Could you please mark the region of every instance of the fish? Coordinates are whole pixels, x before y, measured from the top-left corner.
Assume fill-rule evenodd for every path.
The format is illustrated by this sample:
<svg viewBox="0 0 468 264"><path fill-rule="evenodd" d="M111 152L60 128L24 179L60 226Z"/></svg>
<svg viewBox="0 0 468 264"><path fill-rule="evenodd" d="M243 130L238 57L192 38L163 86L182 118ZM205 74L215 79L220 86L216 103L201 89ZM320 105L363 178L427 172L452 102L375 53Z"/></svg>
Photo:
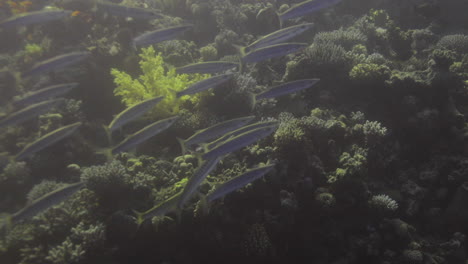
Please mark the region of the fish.
<svg viewBox="0 0 468 264"><path fill-rule="evenodd" d="M57 129L41 137L32 143L23 148L15 157L15 161L20 161L25 159L29 157L37 152L42 150L67 137L73 134L82 124L80 121L75 123L71 124Z"/></svg>
<svg viewBox="0 0 468 264"><path fill-rule="evenodd" d="M206 196L206 201L211 202L220 198L234 191L239 189L252 182L258 179L266 174L274 168L275 164L269 164L271 165L262 166L257 168L251 169L236 177L231 179L217 187L215 190Z"/></svg>
<svg viewBox="0 0 468 264"><path fill-rule="evenodd" d="M316 12L329 7L337 4L343 0L308 0L310 1L305 1L297 4L293 6L285 11L279 14L280 20L283 21L303 16L311 13Z"/></svg>
<svg viewBox="0 0 468 264"><path fill-rule="evenodd" d="M193 28L193 25L184 25L180 26L176 26L162 29L148 32L146 32L136 37L132 41L132 46L135 50L138 47L142 47L157 43L164 41L173 39L182 33L191 28Z"/></svg>
<svg viewBox="0 0 468 264"><path fill-rule="evenodd" d="M240 54L244 55L245 53L261 48L285 42L295 37L312 28L314 24L312 23L303 23L305 24L296 25L278 30L262 37L245 47L238 47Z"/></svg>
<svg viewBox="0 0 468 264"><path fill-rule="evenodd" d="M301 79L303 80L298 80L285 83L275 86L263 92L256 95L255 96L255 100L259 100L263 99L272 98L292 93L308 88L312 87L314 85L319 82L320 79Z"/></svg>
<svg viewBox="0 0 468 264"><path fill-rule="evenodd" d="M251 144L265 137L266 137L272 133L277 129L278 125L271 125L273 126L262 127L248 131L236 136L229 139L225 141L213 148L209 150L205 147L205 153L201 154L201 158L204 160L208 160L213 159L217 157L220 157L233 152Z"/></svg>
<svg viewBox="0 0 468 264"><path fill-rule="evenodd" d="M241 59L242 63L255 63L267 60L272 58L279 57L292 53L296 52L305 48L308 47L308 43L283 43L281 44L277 44L260 48L249 52L244 55Z"/></svg>
<svg viewBox="0 0 468 264"><path fill-rule="evenodd" d="M52 85L36 91L31 92L26 94L21 97L17 98L13 101L13 105L17 106L22 105L28 105L49 99L55 97L63 95L67 93L73 89L78 86L78 83L64 83L62 84Z"/></svg>
<svg viewBox="0 0 468 264"><path fill-rule="evenodd" d="M38 24L52 21L59 20L72 14L72 11L64 10L49 10L45 11L37 11L29 12L22 14L16 15L6 19L0 22L0 28L11 28L19 26L26 26L34 24Z"/></svg>
<svg viewBox="0 0 468 264"><path fill-rule="evenodd" d="M100 12L106 13L110 15L121 17L130 17L135 19L148 20L162 18L162 16L158 10L143 8L133 7L102 1L96 3L97 11Z"/></svg>
<svg viewBox="0 0 468 264"><path fill-rule="evenodd" d="M53 107L65 101L65 99L57 99L53 100L46 101L31 105L25 108L11 114L0 120L0 128L8 126L18 125L19 124L25 122L38 116L45 113Z"/></svg>
<svg viewBox="0 0 468 264"><path fill-rule="evenodd" d="M123 152L135 147L143 142L165 130L171 126L178 118L178 116L172 116L174 117L167 118L153 123L149 125L129 136L125 139L119 144L115 147L111 151L113 155Z"/></svg>
<svg viewBox="0 0 468 264"><path fill-rule="evenodd" d="M21 76L25 77L29 77L35 75L46 73L56 70L65 68L65 67L73 65L78 63L88 58L91 54L88 52L77 51L79 52L73 52L56 56L51 58L35 64L29 71L26 72Z"/></svg>
<svg viewBox="0 0 468 264"><path fill-rule="evenodd" d="M196 73L205 74L213 74L217 73L222 72L236 68L239 68L239 63L230 62L222 61L209 61L207 62L203 62L191 64L181 67L180 67L176 69L176 73L181 74L192 74Z"/></svg>
<svg viewBox="0 0 468 264"><path fill-rule="evenodd" d="M231 138L246 132L252 130L262 127L265 127L273 125L279 125L278 121L262 121L264 122L259 122L244 126L240 128L233 131L227 133L214 141L207 143L205 146L206 149L211 149L223 142Z"/></svg>
<svg viewBox="0 0 468 264"><path fill-rule="evenodd" d="M64 201L79 190L84 186L84 182L77 182L79 183L70 184L68 185L53 191L35 200L31 203L11 216L11 222L14 223L31 218L40 213L43 212L49 208L58 204Z"/></svg>
<svg viewBox="0 0 468 264"><path fill-rule="evenodd" d="M247 117L242 117L228 120L223 122L221 122L209 127L198 131L187 139L185 140L177 138L181 146L183 153L186 153L186 149L189 148L189 149L194 145L208 141L214 139L223 135L233 130L235 130L243 126L253 120L256 116L245 116Z"/></svg>
<svg viewBox="0 0 468 264"><path fill-rule="evenodd" d="M137 217L136 222L140 226L145 220L150 219L153 217L163 216L170 212L171 211L177 209L177 205L180 199L180 197L182 193L182 191L180 191L180 192L171 197L155 206L147 211L143 212L134 211Z"/></svg>
<svg viewBox="0 0 468 264"><path fill-rule="evenodd" d="M207 159L201 163L201 164L194 173L187 183L183 190L178 202L178 208L182 208L187 201L189 200L200 184L207 176L210 172L214 169L221 159L221 157L216 157Z"/></svg>
<svg viewBox="0 0 468 264"><path fill-rule="evenodd" d="M164 99L164 95L146 100L134 105L129 107L117 115L111 122L108 126L108 131L112 132L128 123L129 122L134 120L141 116L154 107L159 102Z"/></svg>
<svg viewBox="0 0 468 264"><path fill-rule="evenodd" d="M223 74L208 78L191 85L191 86L182 91L176 93L176 96L179 97L186 95L188 95L198 93L212 88L216 88L220 85L228 81L233 78L234 74L233 73L229 73L227 74Z"/></svg>

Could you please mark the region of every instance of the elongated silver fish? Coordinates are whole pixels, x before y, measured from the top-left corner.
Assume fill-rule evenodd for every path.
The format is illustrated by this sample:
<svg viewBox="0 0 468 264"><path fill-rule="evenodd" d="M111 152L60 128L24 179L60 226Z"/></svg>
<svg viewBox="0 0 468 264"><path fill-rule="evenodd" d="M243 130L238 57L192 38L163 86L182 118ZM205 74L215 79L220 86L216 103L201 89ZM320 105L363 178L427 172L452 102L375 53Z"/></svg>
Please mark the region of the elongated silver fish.
<svg viewBox="0 0 468 264"><path fill-rule="evenodd" d="M39 74L47 73L53 71L76 64L84 60L90 56L90 52L72 52L65 54L59 55L43 61L35 64L31 69L23 74L23 77L27 77Z"/></svg>
<svg viewBox="0 0 468 264"><path fill-rule="evenodd" d="M268 98L272 98L288 94L296 92L304 89L309 88L316 84L321 79L301 79L303 80L298 80L285 83L275 86L269 89L268 90L258 94L255 96L255 100L265 99Z"/></svg>
<svg viewBox="0 0 468 264"><path fill-rule="evenodd" d="M299 17L327 8L336 4L342 1L343 0L308 0L310 1L305 1L293 6L279 15L279 16L282 21L290 19Z"/></svg>
<svg viewBox="0 0 468 264"><path fill-rule="evenodd" d="M152 208L144 212L140 212L134 211L137 217L136 221L139 226L144 221L153 217L162 216L166 215L168 213L173 210L177 209L178 202L179 202L182 191L178 193L159 204L158 204Z"/></svg>
<svg viewBox="0 0 468 264"><path fill-rule="evenodd" d="M180 197L178 204L178 208L182 208L186 202L190 199L192 195L196 190L200 184L207 176L216 166L220 160L222 158L220 157L213 157L215 158L205 160L198 168L189 180L184 188L184 189Z"/></svg>
<svg viewBox="0 0 468 264"><path fill-rule="evenodd" d="M299 35L313 27L313 23L306 23L304 24L296 25L278 30L262 37L257 40L241 50L241 54L243 54L259 48L261 48L285 42Z"/></svg>
<svg viewBox="0 0 468 264"><path fill-rule="evenodd" d="M207 151L201 156L204 160L208 160L213 159L217 157L221 157L229 153L233 152L253 143L271 134L277 129L278 125L272 125L274 126L262 127L248 131L232 138L223 142L212 149Z"/></svg>
<svg viewBox="0 0 468 264"><path fill-rule="evenodd" d="M205 74L213 74L227 71L239 67L239 64L237 63L221 61L210 61L208 62L204 62L191 64L181 67L177 68L176 71L179 74L192 74L196 73Z"/></svg>
<svg viewBox="0 0 468 264"><path fill-rule="evenodd" d="M29 157L37 152L42 150L67 137L73 134L82 124L81 122L77 122L57 129L41 137L32 143L23 148L23 150L18 153L15 158L16 161L20 161L25 159Z"/></svg>
<svg viewBox="0 0 468 264"><path fill-rule="evenodd" d="M57 99L55 100L51 100L38 103L27 107L11 114L6 117L0 121L0 128L8 126L17 125L24 122L34 118L40 115L45 113L53 107L65 101L64 99Z"/></svg>
<svg viewBox="0 0 468 264"><path fill-rule="evenodd" d="M162 16L157 9L155 10L143 8L132 7L119 4L116 4L104 1L100 1L96 3L97 11L100 12L106 13L110 15L121 17L130 17L136 19L148 20L152 19L161 18Z"/></svg>
<svg viewBox="0 0 468 264"><path fill-rule="evenodd" d="M111 122L108 127L109 131L113 131L123 126L129 122L134 120L143 115L152 108L164 98L164 95L159 97L153 98L146 100L134 105L129 107L117 115Z"/></svg>
<svg viewBox="0 0 468 264"><path fill-rule="evenodd" d="M73 89L78 86L78 83L62 83L64 84L59 84L46 87L42 89L28 93L19 98L15 99L12 103L16 106L23 105L27 105L39 102L44 100L63 95L67 93Z"/></svg>
<svg viewBox="0 0 468 264"><path fill-rule="evenodd" d="M244 173L226 182L219 186L211 193L206 197L207 202L211 202L224 196L234 191L239 189L263 176L274 168L275 164L270 164L272 165L268 165L248 170Z"/></svg>
<svg viewBox="0 0 468 264"><path fill-rule="evenodd" d="M178 118L178 116L175 116L155 122L149 125L129 136L114 148L112 150L112 154L114 155L118 153L123 152L135 147L139 144L160 133L170 127Z"/></svg>
<svg viewBox="0 0 468 264"><path fill-rule="evenodd" d="M161 29L144 33L134 38L132 42L132 46L136 49L138 47L142 47L157 43L164 41L173 39L182 33L191 28L193 28L193 25L184 25L182 26L178 26Z"/></svg>
<svg viewBox="0 0 468 264"><path fill-rule="evenodd" d="M0 22L0 27L6 28L10 28L18 26L24 26L43 23L61 19L71 15L73 11L63 10L51 10L47 11L39 11L29 12L22 14L16 15Z"/></svg>
<svg viewBox="0 0 468 264"><path fill-rule="evenodd" d="M53 206L54 206L62 202L82 188L84 184L82 181L77 183L71 184L51 192L41 197L34 201L30 204L19 211L12 215L11 221L14 223L31 218Z"/></svg>
<svg viewBox="0 0 468 264"><path fill-rule="evenodd" d="M233 131L227 133L221 137L205 145L205 148L209 150L215 147L225 141L231 138L246 132L252 130L259 128L264 127L275 125L278 125L278 121L266 121L262 122L258 122L253 124L247 125Z"/></svg>
<svg viewBox="0 0 468 264"><path fill-rule="evenodd" d="M284 43L268 46L254 50L246 54L242 58L242 63L255 63L270 59L272 58L279 57L292 53L296 52L307 47L309 45L306 43Z"/></svg>
<svg viewBox="0 0 468 264"><path fill-rule="evenodd" d="M243 126L254 119L256 116L245 116L247 117L242 117L228 120L198 131L192 136L185 140L177 138L181 146L183 154L185 153L187 148L192 148L192 146L201 143L203 143L221 136L233 130L235 130Z"/></svg>
<svg viewBox="0 0 468 264"><path fill-rule="evenodd" d="M227 73L229 74L225 74L219 75L203 80L191 85L191 86L184 90L176 93L176 96L179 97L186 95L188 95L198 93L212 88L216 88L220 85L228 81L233 78L234 74L232 73Z"/></svg>

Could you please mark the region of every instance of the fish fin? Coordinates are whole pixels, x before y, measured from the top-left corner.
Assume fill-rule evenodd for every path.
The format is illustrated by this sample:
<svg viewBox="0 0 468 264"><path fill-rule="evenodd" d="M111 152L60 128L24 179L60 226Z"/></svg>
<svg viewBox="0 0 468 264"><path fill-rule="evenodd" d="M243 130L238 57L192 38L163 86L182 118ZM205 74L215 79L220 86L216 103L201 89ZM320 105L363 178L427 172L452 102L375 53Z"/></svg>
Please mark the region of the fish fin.
<svg viewBox="0 0 468 264"><path fill-rule="evenodd" d="M181 138L177 137L176 138L179 143L181 147L182 154L186 154L187 152L187 148L185 144L185 140Z"/></svg>

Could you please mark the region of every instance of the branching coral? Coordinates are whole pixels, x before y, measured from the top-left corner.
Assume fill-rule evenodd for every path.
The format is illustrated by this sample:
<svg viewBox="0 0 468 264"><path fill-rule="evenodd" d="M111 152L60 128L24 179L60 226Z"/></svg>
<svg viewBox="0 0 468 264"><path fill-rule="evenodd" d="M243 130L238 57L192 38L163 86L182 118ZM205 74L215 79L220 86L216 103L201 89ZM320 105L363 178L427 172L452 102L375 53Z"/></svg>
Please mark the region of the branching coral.
<svg viewBox="0 0 468 264"><path fill-rule="evenodd" d="M142 50L140 65L142 73L137 79L133 79L129 74L112 68L111 73L114 77L114 81L117 86L114 91L114 94L122 98L122 102L129 106L135 104L144 100L159 96L165 96L164 100L159 103L152 112L153 116L163 117L171 115L178 112L182 104L188 100L195 101L198 96L191 97L189 96L184 96L179 99L176 96L175 91L180 91L187 88L190 85L196 82L209 77L208 75L204 75L196 74L192 75L182 74L177 74L174 68L165 64L161 54L157 54L151 46Z"/></svg>

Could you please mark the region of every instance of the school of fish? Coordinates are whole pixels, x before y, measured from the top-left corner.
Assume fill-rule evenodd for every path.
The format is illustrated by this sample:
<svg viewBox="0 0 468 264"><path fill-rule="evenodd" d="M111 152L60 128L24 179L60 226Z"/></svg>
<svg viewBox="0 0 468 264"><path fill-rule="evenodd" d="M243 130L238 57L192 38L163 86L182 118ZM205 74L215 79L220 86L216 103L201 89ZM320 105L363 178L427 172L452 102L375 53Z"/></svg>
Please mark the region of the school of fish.
<svg viewBox="0 0 468 264"><path fill-rule="evenodd" d="M200 184L226 155L258 141L272 134L278 127L278 121L257 122L250 124L256 116L246 116L225 121L199 131L186 139L177 138L181 146L182 153L193 152L199 157L199 166L182 191L165 201L144 212L135 212L138 225L154 216L162 216L174 210L180 210L192 198ZM176 97L189 96L210 89L215 89L234 77L237 71L243 71L245 64L256 63L294 53L308 46L308 43L296 43L288 41L312 28L313 24L305 23L281 29L259 38L245 47L237 46L240 58L239 63L220 61L213 61L190 64L176 69L179 74L207 73L215 76L194 84L182 91L176 92ZM77 83L61 83L42 88L15 98L12 104L12 111L0 120L0 130L13 126L17 126L48 112L55 107L64 102L63 96L80 85ZM45 195L10 216L12 224L30 218L65 200L84 186L84 182L78 182L59 189ZM59 71L66 67L71 67L89 60L91 54L87 51L74 51L65 54L61 54L39 62L21 74L22 78L31 78L35 76ZM134 149L140 144L169 128L178 119L177 115L153 123L136 132L108 149L107 154L109 158L116 154ZM9 158L13 161L22 161L77 132L83 124L79 122L61 127L39 138L25 147L17 154ZM42 24L52 21L59 21L71 15L73 10L41 10L13 16L0 22L0 30ZM250 183L271 171L276 164L268 164L250 170L222 184L204 198L207 203L212 202ZM104 1L98 1L95 8L96 12L114 16L144 20L158 19L162 17L161 11L127 6ZM157 97L139 103L129 107L116 115L109 125L104 126L110 142L115 131L142 116L165 98ZM177 38L194 27L190 23L141 33L132 40L130 46L137 50L142 47ZM278 14L281 22L316 12L339 3L342 0L309 0L292 6L282 13ZM281 84L253 96L254 101L277 97L297 92L315 85L320 79L304 79ZM204 151L196 153L196 147L201 147Z"/></svg>

